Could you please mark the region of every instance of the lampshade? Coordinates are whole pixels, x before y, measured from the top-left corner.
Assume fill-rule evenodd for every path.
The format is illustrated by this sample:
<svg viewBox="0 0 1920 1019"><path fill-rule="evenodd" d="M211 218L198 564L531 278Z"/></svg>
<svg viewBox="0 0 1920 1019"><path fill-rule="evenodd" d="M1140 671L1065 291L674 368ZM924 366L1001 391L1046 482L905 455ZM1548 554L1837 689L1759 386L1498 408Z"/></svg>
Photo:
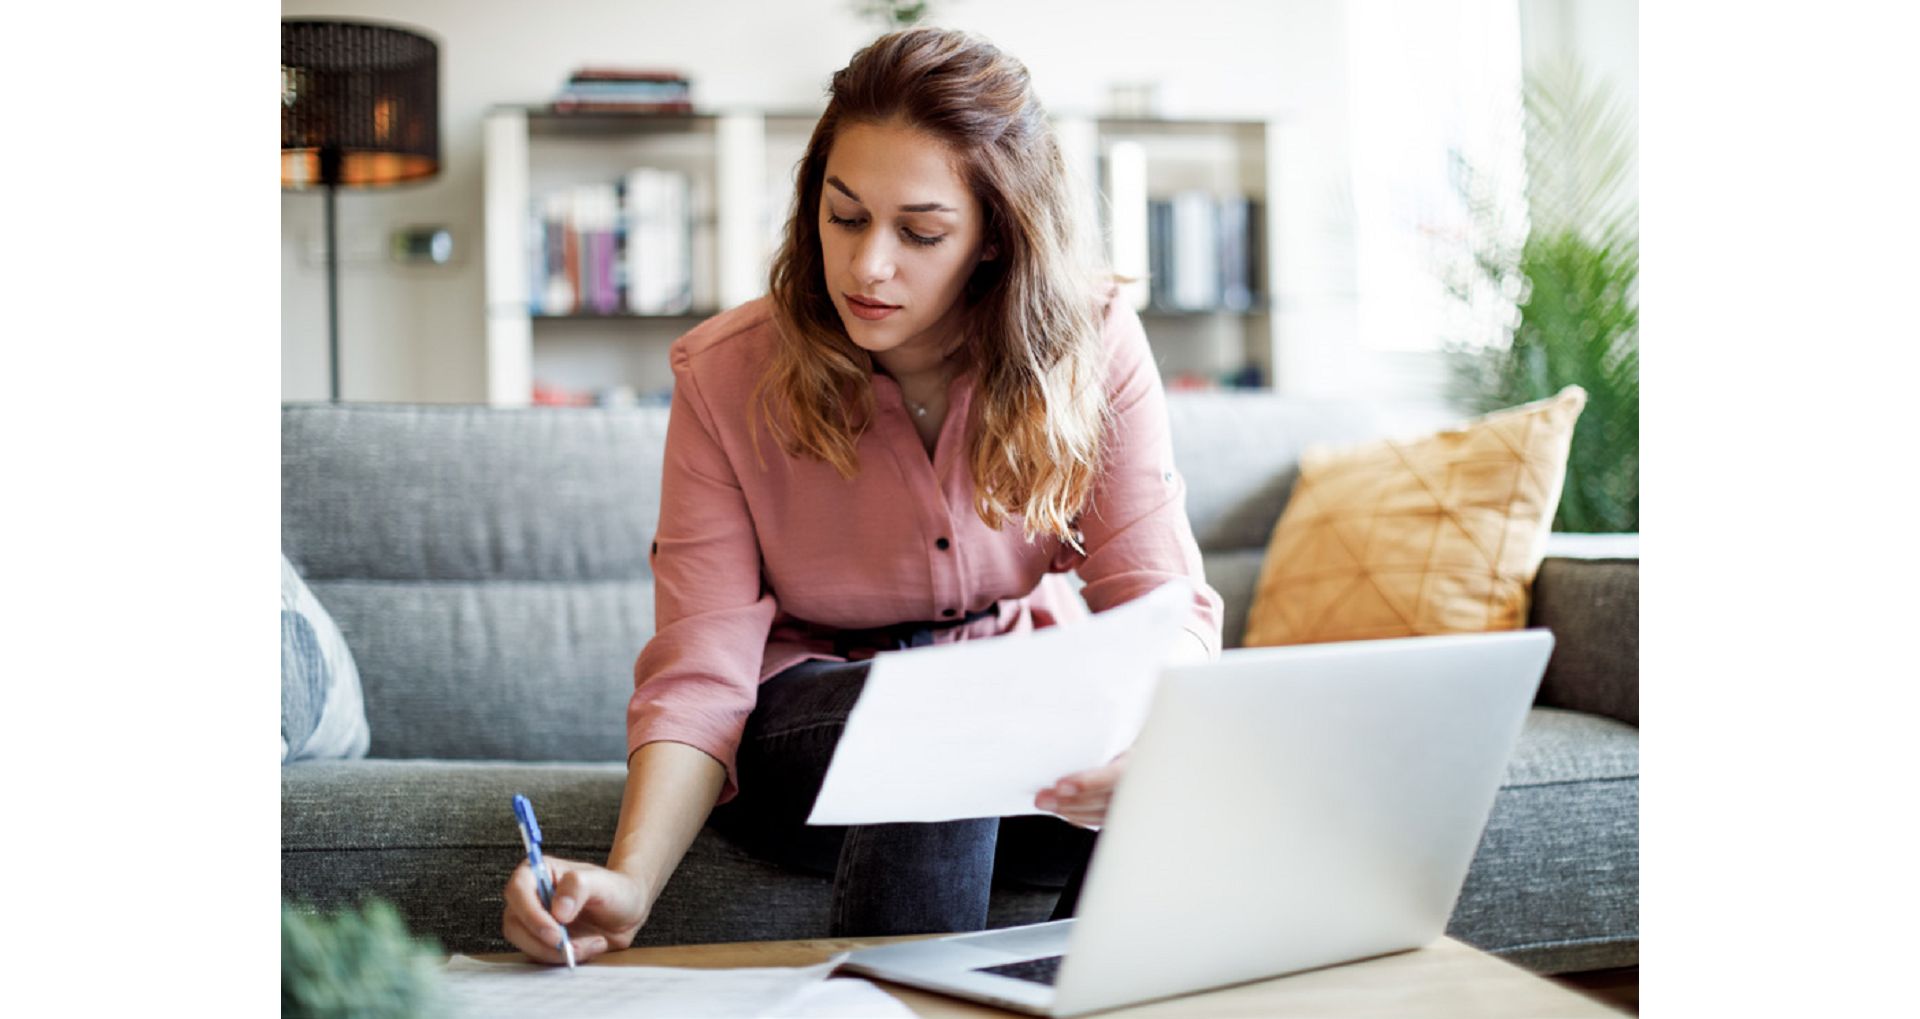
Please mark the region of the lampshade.
<svg viewBox="0 0 1920 1019"><path fill-rule="evenodd" d="M439 169L437 43L419 33L387 25L349 21L282 19L282 187L295 190L332 184L350 187L376 187L432 177Z"/></svg>

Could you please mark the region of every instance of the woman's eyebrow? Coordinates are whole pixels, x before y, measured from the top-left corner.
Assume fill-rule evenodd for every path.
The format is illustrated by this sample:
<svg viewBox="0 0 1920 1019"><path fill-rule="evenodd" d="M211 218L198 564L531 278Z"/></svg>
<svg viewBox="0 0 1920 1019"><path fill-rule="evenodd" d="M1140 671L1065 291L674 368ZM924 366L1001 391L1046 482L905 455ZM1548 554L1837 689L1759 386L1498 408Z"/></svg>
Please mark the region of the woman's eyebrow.
<svg viewBox="0 0 1920 1019"><path fill-rule="evenodd" d="M937 202L928 202L900 206L899 210L903 212L959 212L956 208L949 207ZM827 176L826 182L853 200L864 204L860 198L835 176Z"/></svg>

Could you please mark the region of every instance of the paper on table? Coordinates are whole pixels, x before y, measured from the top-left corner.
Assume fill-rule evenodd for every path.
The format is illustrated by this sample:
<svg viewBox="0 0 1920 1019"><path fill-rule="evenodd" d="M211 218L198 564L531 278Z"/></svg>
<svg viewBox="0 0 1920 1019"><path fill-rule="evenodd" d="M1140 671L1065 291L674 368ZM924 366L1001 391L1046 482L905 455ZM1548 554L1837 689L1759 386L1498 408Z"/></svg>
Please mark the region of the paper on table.
<svg viewBox="0 0 1920 1019"><path fill-rule="evenodd" d="M906 1005L865 979L837 977L804 987L796 997L778 1006L775 1013L782 1019L914 1019L914 1013Z"/></svg>
<svg viewBox="0 0 1920 1019"><path fill-rule="evenodd" d="M1177 579L1138 599L1075 624L1026 633L877 655L837 746L808 823L826 825L943 821L964 818L1046 813L1032 805L1035 794L1067 774L1106 763L1132 743L1144 721L1158 668L1171 652L1191 605L1192 586Z"/></svg>
<svg viewBox="0 0 1920 1019"><path fill-rule="evenodd" d="M582 1019L646 1016L671 1016L689 1019L742 1019L820 1014L815 1006L846 1002L873 1016L910 1015L902 1008L897 1012L865 1011L876 1004L869 997L864 1005L842 989L816 990L846 955L842 954L817 966L792 968L702 969L588 964L572 971L562 967L524 963L492 963L457 954L443 969L452 1015L461 1019L522 1019L529 1016L564 1016Z"/></svg>

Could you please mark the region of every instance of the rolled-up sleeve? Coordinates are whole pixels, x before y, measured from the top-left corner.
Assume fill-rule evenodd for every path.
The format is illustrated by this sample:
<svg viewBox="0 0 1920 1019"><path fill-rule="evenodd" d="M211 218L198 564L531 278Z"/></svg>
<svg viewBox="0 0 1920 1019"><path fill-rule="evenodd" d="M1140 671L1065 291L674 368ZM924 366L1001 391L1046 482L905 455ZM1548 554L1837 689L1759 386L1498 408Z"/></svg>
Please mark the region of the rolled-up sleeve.
<svg viewBox="0 0 1920 1019"><path fill-rule="evenodd" d="M1164 389L1137 312L1123 299L1110 301L1105 321L1109 366L1108 382L1112 414L1103 470L1089 507L1078 520L1086 555L1075 569L1086 583L1081 595L1093 611L1100 612L1139 597L1176 578L1186 577L1193 585L1194 601L1186 626L1214 658L1222 647L1223 601L1206 581L1201 556L1186 511L1186 487L1174 463Z"/></svg>
<svg viewBox="0 0 1920 1019"><path fill-rule="evenodd" d="M760 549L744 496L699 387L688 353L676 345L671 356L675 384L665 445L659 523L651 553L656 602L655 634L638 656L627 716L628 755L644 744L662 740L686 743L712 756L726 768L726 780L718 801L724 803L738 793L735 758L746 721L755 704L761 660L777 607L771 593L763 589Z"/></svg>

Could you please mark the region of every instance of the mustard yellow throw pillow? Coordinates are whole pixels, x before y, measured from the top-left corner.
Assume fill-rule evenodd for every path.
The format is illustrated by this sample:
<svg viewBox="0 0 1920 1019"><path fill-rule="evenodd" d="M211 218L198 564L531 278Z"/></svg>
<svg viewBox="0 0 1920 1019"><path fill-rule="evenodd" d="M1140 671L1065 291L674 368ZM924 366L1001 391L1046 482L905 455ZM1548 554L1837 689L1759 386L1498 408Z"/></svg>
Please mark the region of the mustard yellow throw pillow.
<svg viewBox="0 0 1920 1019"><path fill-rule="evenodd" d="M1562 491L1571 436L1587 395L1579 386L1569 386L1552 398L1490 414L1410 443L1384 440L1342 450L1311 449L1303 456L1293 493L1270 539L1242 643L1250 647L1510 629L1525 626L1531 583L1538 569Z"/></svg>

